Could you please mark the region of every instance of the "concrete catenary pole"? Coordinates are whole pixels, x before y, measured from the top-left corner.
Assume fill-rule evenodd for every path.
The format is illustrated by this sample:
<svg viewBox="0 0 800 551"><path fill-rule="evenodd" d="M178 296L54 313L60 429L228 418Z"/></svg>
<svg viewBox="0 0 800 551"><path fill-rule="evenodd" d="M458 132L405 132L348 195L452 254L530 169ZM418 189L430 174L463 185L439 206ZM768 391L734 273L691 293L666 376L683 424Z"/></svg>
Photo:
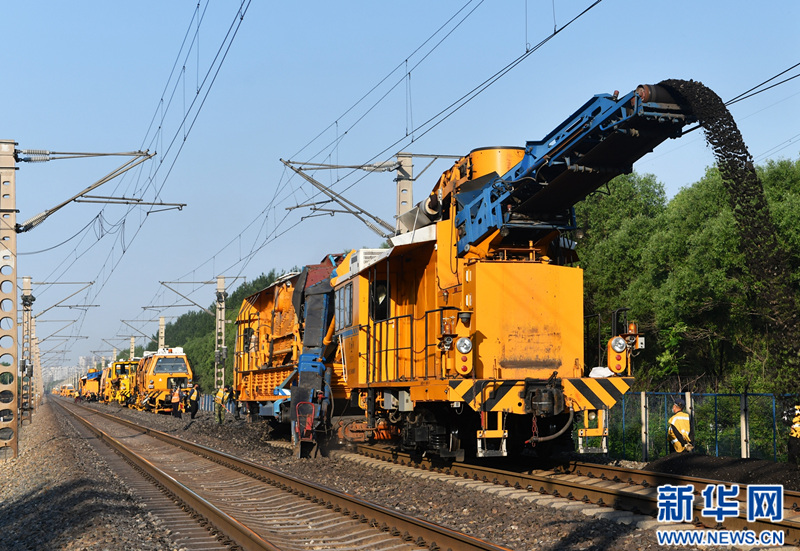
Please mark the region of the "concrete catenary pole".
<svg viewBox="0 0 800 551"><path fill-rule="evenodd" d="M399 234L412 230L401 222L401 216L413 208L413 161L412 154L405 152L399 152L396 157L398 162L398 167L396 173L396 187L397 193L396 216L397 221L396 230Z"/></svg>
<svg viewBox="0 0 800 551"><path fill-rule="evenodd" d="M18 361L17 292L16 271L17 267L15 174L16 170L15 148L16 142L12 140L0 140L0 216L3 222L0 226L0 302L6 306L0 316L0 457L7 459L18 457L18 425L19 414L17 390L19 373Z"/></svg>
<svg viewBox="0 0 800 551"><path fill-rule="evenodd" d="M225 289L225 280L224 276L217 276L216 304L216 326L214 384L216 389L224 387L225 371L225 363L227 356L227 348L225 345L225 309L226 307L225 302L228 295Z"/></svg>
<svg viewBox="0 0 800 551"><path fill-rule="evenodd" d="M165 319L162 315L159 319L158 340L158 348L159 350L166 347L165 342Z"/></svg>

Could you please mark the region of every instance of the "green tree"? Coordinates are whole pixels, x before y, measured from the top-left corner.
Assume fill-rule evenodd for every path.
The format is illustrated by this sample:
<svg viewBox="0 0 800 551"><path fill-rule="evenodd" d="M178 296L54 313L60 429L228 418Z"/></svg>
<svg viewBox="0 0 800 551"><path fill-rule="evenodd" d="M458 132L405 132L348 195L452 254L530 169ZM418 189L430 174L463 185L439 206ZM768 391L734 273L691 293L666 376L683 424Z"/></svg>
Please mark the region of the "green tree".
<svg viewBox="0 0 800 551"><path fill-rule="evenodd" d="M790 391L796 381L779 357L792 349L771 336L771 320L756 300L765 274L753 273L748 257L760 251L743 249L740 226L730 205L725 185L716 169L710 169L700 181L680 191L654 220L649 235L641 234L644 239L634 277L620 294L638 320L646 320L647 347L639 376L649 381L648 389L664 384L672 389L746 391L753 392L773 390ZM796 233L800 223L800 162L780 161L758 168L770 212L789 263L788 302L796 305L800 280L800 236ZM587 279L593 277L593 270L587 269ZM589 283L588 288L597 288L597 283ZM687 384L691 381L697 382L691 389Z"/></svg>
<svg viewBox="0 0 800 551"><path fill-rule="evenodd" d="M744 292L744 258L739 249L738 231L718 173L710 169L702 180L678 193L655 222L656 229L645 244L640 270L630 289L631 300L637 310L646 311L656 333L649 343L654 354L654 375L678 373L691 378L706 377L717 390L732 361L741 360L734 353L734 344L742 338L741 332L747 330L748 303Z"/></svg>

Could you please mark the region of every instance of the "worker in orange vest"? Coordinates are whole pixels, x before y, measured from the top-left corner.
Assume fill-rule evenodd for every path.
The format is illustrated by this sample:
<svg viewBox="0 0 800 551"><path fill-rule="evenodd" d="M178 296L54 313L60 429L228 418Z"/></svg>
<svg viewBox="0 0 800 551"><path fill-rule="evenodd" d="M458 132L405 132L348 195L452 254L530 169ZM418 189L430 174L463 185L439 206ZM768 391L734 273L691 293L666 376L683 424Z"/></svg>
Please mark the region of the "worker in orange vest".
<svg viewBox="0 0 800 551"><path fill-rule="evenodd" d="M180 388L178 385L175 385L171 396L172 416L174 417L181 418L180 404L182 398Z"/></svg>
<svg viewBox="0 0 800 551"><path fill-rule="evenodd" d="M669 420L668 436L674 450L679 453L686 451L690 452L693 451L693 445L691 437L691 423L689 415L684 411L685 403L681 397L675 399L673 406L673 415Z"/></svg>

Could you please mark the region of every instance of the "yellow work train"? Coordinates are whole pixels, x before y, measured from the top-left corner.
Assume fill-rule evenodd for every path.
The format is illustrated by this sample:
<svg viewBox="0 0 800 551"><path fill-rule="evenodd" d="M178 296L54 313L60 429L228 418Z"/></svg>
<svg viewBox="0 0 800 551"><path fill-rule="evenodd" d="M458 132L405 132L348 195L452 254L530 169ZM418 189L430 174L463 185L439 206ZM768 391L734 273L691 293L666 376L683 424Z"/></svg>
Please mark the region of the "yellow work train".
<svg viewBox="0 0 800 551"><path fill-rule="evenodd" d="M519 453L524 444L542 446L561 437L569 443L573 412L591 412L595 429L581 436L603 436L604 414L629 387L628 360L634 346L624 345L624 368L604 379L589 379L583 356L583 303L582 270L568 264L575 260L572 250L560 246L559 231L543 231L536 241L505 246L499 240L471 250L463 259L439 253L454 249L453 212L457 204L451 200L436 222L395 239L391 249L361 249L342 256L329 256L321 263L284 277L268 288L245 299L238 318L238 334L234 381L240 399L252 412L293 424L296 443L318 440L320 427L328 427L339 439L351 441L398 438L405 448L433 452L443 457L461 457L466 450L480 457ZM479 150L460 160L439 182L444 194L452 194L453 188L515 164L522 152L516 149ZM303 374L313 374L304 392ZM362 412L352 417L352 404ZM292 400L301 391L304 397Z"/></svg>
<svg viewBox="0 0 800 551"><path fill-rule="evenodd" d="M100 398L100 384L102 375L102 371L95 368L90 368L87 373L79 379L79 393L82 399L88 401L98 401Z"/></svg>
<svg viewBox="0 0 800 551"><path fill-rule="evenodd" d="M135 398L129 401L131 406L141 410L152 411L158 413L165 413L171 411L170 399L172 390L177 387L183 392L191 386L193 374L188 358L180 347L162 348L154 352L145 352L143 358L137 363L135 378Z"/></svg>
<svg viewBox="0 0 800 551"><path fill-rule="evenodd" d="M455 162L439 179L428 197L400 218L407 231L390 238L391 248L354 250L290 274L244 301L238 319L234 382L240 400L252 414L291 424L296 450L330 436L353 441L393 438L405 449L450 458L503 456L550 449L555 444L572 445L571 430L576 413L584 418L578 436L581 450L589 437L600 437L605 448L607 412L631 386L630 359L645 343L632 323L609 339L607 366L586 366L584 359L583 277L574 248L574 204L618 174L630 172L632 163L668 137L676 137L692 118L659 89L645 85L623 97L605 94L596 96L541 141L528 142L525 147L478 148Z"/></svg>
<svg viewBox="0 0 800 551"><path fill-rule="evenodd" d="M107 403L112 402L116 402L120 405L126 405L135 398L135 387L137 367L141 358L134 358L130 360L120 360L112 362L104 371L104 378L102 386L102 391L103 401Z"/></svg>

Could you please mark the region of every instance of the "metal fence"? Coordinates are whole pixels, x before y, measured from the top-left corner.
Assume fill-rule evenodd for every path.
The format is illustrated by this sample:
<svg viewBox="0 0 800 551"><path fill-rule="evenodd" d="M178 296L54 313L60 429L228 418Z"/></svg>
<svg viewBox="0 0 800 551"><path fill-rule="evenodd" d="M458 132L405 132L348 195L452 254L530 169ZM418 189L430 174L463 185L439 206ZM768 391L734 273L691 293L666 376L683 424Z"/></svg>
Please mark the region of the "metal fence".
<svg viewBox="0 0 800 551"><path fill-rule="evenodd" d="M203 394L198 401L198 411L205 411L213 413L214 409L214 396L210 394ZM226 405L226 409L229 413L234 414L234 402L228 402Z"/></svg>
<svg viewBox="0 0 800 551"><path fill-rule="evenodd" d="M786 461L789 429L793 406L800 402L799 395L776 396L771 394L716 394L643 392L626 394L609 412L608 431L608 451L612 458L651 462L672 452L667 436L668 421L672 414L672 405L677 397L683 398L687 405L686 410L692 417L695 451L706 455L766 459L776 461Z"/></svg>

